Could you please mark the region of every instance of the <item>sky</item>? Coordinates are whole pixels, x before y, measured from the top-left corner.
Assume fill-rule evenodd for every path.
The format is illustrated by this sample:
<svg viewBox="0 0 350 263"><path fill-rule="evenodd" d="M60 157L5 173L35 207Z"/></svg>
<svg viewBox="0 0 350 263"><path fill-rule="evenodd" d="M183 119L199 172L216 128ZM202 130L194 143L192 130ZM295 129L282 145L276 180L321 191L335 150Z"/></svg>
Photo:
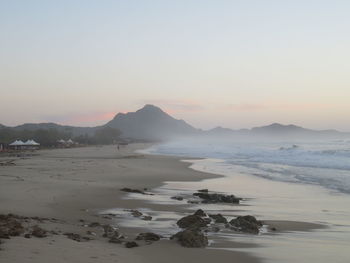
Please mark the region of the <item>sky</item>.
<svg viewBox="0 0 350 263"><path fill-rule="evenodd" d="M172 0L76 1L0 0L0 123L11 126L29 122L56 122L62 124L89 126L104 124L119 112L135 111L145 104L154 104L178 119L184 119L195 127L207 129L219 126L234 128L248 128L272 123L293 124L316 129L334 128L343 131L350 131L350 1L344 0L263 0Z"/></svg>

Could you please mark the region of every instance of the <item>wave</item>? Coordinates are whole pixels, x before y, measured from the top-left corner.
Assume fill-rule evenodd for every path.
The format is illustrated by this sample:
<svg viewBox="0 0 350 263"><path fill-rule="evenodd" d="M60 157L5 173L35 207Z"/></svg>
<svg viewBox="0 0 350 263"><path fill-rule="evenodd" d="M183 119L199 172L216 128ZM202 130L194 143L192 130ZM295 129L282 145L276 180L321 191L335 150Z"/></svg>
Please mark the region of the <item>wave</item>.
<svg viewBox="0 0 350 263"><path fill-rule="evenodd" d="M220 159L233 166L240 166L248 168L250 174L273 180L313 184L317 184L332 189L347 193L350 193L350 141L308 142L250 142L210 141L184 140L182 141L175 141L155 146L149 150L152 153L174 155L179 156Z"/></svg>

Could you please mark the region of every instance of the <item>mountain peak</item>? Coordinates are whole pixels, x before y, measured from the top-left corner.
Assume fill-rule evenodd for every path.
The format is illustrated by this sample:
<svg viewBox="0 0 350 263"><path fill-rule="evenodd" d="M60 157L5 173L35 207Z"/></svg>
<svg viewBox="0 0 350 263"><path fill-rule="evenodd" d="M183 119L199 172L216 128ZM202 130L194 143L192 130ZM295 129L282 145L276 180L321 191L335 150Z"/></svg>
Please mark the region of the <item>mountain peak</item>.
<svg viewBox="0 0 350 263"><path fill-rule="evenodd" d="M154 105L150 104L146 104L144 107L136 111L137 112L160 112L165 113L162 109Z"/></svg>
<svg viewBox="0 0 350 263"><path fill-rule="evenodd" d="M197 130L182 120L178 120L169 115L158 107L150 104L146 104L143 108L140 109L135 112L129 112L125 114L120 113L115 116L113 120L107 123L106 126L112 127L120 130L124 136L127 136L132 138L154 140L160 139L171 138L175 136L181 136L186 135L193 134L197 132Z"/></svg>

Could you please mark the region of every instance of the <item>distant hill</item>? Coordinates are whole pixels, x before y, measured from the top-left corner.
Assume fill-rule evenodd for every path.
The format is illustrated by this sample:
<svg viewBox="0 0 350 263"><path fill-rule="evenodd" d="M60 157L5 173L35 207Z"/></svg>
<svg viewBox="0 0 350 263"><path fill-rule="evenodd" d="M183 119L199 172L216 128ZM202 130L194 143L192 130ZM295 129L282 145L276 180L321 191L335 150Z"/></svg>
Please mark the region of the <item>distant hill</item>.
<svg viewBox="0 0 350 263"><path fill-rule="evenodd" d="M152 105L145 105L142 109L124 114L123 113L119 113L109 122L105 125L120 130L123 137L151 140L160 140L169 139L175 137L198 134L199 130L193 127L182 120L178 120L172 117L157 107Z"/></svg>
<svg viewBox="0 0 350 263"><path fill-rule="evenodd" d="M205 130L205 134L209 135L220 136L220 135L227 136L227 135L229 136L235 134L239 133L238 132L237 130L233 130L228 128L224 128L220 126L216 127L210 130L206 131Z"/></svg>
<svg viewBox="0 0 350 263"><path fill-rule="evenodd" d="M350 138L350 133L345 133L334 130L316 130L308 129L298 126L290 124L291 125L285 125L277 123L274 123L266 126L257 127L250 129L246 129L234 130L226 128L218 127L205 132L205 134L213 137L218 136L232 137L234 136L247 137L280 138L288 138L292 139L313 138L317 139L322 138Z"/></svg>
<svg viewBox="0 0 350 263"><path fill-rule="evenodd" d="M313 130L307 129L294 125L284 125L277 123L273 123L273 124L266 126L252 128L251 131L254 134L268 134L272 135L285 134L303 134L307 133L314 132Z"/></svg>
<svg viewBox="0 0 350 263"><path fill-rule="evenodd" d="M267 126L257 127L251 129L251 133L254 135L278 136L282 137L281 136L285 137L289 136L294 137L298 137L302 138L305 137L311 137L315 138L322 137L345 137L350 135L350 133L344 133L334 130L316 130L308 129L298 126L290 124L291 125L283 125L278 123L274 123L272 124Z"/></svg>
<svg viewBox="0 0 350 263"><path fill-rule="evenodd" d="M73 126L61 125L53 123L37 123L39 124L31 123L27 123L25 124L14 127L12 127L16 130L26 130L33 131L41 129L45 130L54 129L55 129L61 132L67 132L72 134L72 136L76 136L88 134L86 135L92 135L96 131L97 127L77 127Z"/></svg>

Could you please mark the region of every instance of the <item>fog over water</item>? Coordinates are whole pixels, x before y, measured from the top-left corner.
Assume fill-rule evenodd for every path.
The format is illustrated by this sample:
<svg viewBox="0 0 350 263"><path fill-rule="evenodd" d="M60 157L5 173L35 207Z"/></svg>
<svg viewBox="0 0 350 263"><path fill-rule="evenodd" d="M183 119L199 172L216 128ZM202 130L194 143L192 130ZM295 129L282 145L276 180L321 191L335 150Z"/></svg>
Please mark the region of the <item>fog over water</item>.
<svg viewBox="0 0 350 263"><path fill-rule="evenodd" d="M243 141L235 139L203 138L187 138L156 145L149 149L150 153L191 157L210 158L222 160L228 169L232 166L240 167L243 172L248 174L275 180L308 184L314 184L345 193L350 193L350 140L291 140L251 139Z"/></svg>

